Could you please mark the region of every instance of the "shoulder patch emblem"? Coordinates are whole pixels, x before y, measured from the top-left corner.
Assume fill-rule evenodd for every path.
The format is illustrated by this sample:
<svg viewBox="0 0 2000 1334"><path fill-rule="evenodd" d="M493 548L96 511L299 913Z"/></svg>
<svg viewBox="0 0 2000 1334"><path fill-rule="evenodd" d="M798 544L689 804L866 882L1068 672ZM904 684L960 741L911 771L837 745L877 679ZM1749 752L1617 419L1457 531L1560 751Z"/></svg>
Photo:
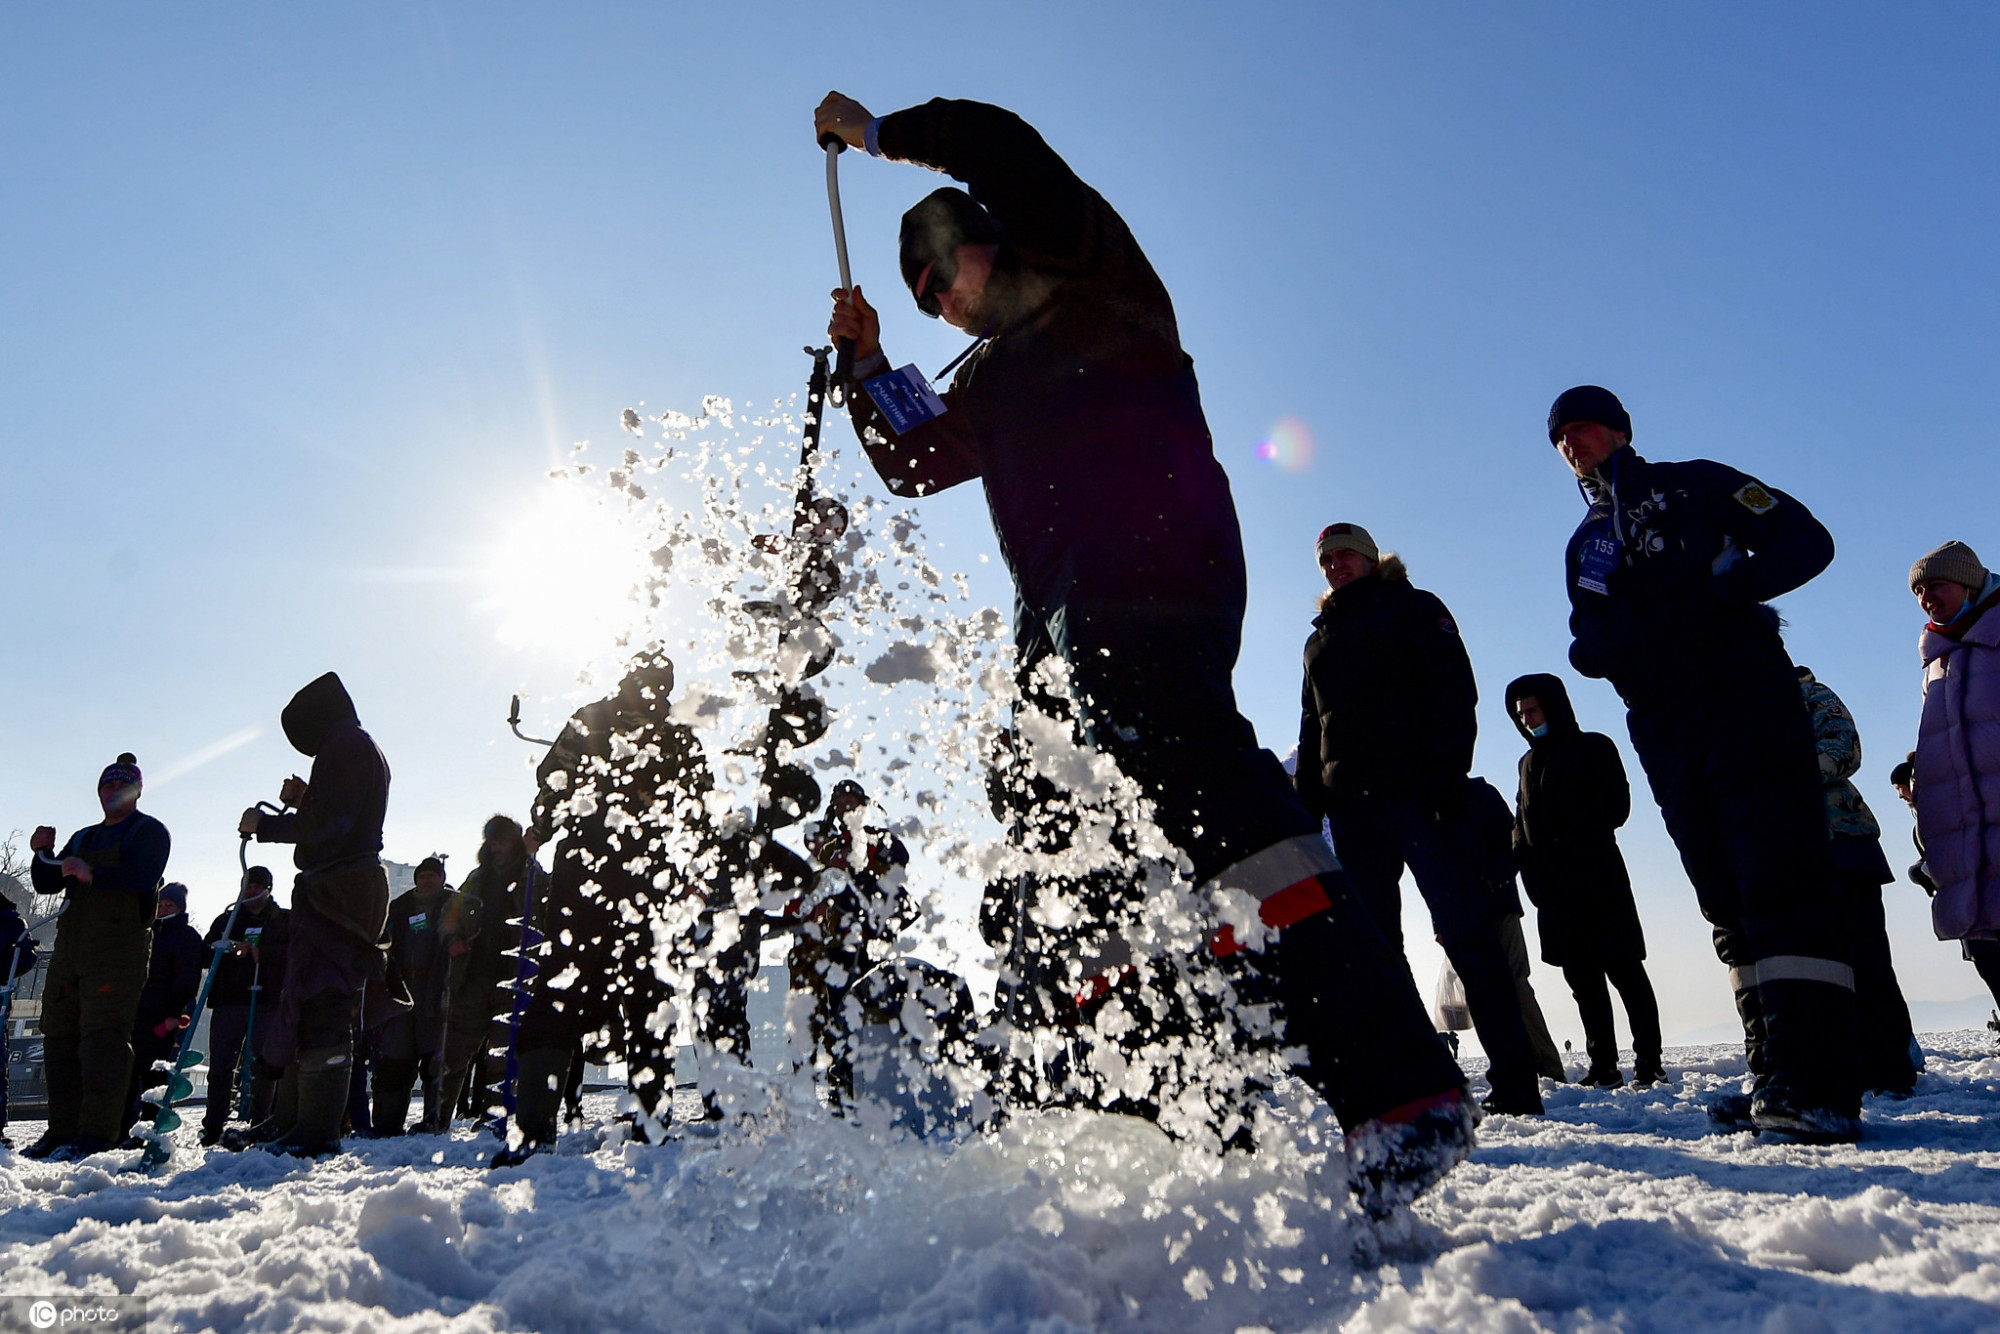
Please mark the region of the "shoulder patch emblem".
<svg viewBox="0 0 2000 1334"><path fill-rule="evenodd" d="M1763 514L1774 508L1778 502L1777 498L1759 484L1753 482L1745 485L1734 493L1734 499L1755 514Z"/></svg>

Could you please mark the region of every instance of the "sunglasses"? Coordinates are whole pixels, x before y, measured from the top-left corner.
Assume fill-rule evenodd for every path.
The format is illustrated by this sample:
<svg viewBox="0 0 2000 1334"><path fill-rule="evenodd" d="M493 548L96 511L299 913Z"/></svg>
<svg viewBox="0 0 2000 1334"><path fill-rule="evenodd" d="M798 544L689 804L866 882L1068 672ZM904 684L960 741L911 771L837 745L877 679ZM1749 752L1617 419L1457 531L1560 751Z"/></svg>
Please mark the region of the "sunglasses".
<svg viewBox="0 0 2000 1334"><path fill-rule="evenodd" d="M931 261L918 276L914 289L915 300L920 311L931 318L941 318L941 295L950 289L956 278L956 256L948 256Z"/></svg>

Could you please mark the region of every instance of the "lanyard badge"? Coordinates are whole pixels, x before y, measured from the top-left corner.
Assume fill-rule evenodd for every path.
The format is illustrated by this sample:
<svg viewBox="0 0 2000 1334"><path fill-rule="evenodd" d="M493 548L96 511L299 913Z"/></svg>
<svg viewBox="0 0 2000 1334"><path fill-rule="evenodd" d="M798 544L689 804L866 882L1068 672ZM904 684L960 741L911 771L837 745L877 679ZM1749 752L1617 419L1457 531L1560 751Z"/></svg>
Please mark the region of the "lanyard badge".
<svg viewBox="0 0 2000 1334"><path fill-rule="evenodd" d="M911 364L863 382L863 387L899 436L947 411L947 407L915 365Z"/></svg>
<svg viewBox="0 0 2000 1334"><path fill-rule="evenodd" d="M1611 533L1600 530L1592 533L1585 539L1580 555L1579 570L1576 580L1577 587L1600 594L1609 595L1608 578L1617 567L1620 555L1620 545Z"/></svg>

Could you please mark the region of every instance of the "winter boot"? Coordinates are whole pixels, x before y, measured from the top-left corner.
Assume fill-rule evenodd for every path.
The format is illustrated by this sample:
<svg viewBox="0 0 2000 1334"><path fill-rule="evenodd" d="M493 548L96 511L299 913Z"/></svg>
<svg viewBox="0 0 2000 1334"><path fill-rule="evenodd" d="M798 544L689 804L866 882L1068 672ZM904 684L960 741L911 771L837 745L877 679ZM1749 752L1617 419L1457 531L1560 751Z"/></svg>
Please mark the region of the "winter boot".
<svg viewBox="0 0 2000 1334"><path fill-rule="evenodd" d="M1707 1104L1706 1112L1713 1129L1721 1133L1755 1133L1756 1126L1752 1118L1753 1099L1751 1094L1737 1092L1718 1096Z"/></svg>
<svg viewBox="0 0 2000 1334"><path fill-rule="evenodd" d="M1665 1079L1665 1074L1659 1055L1648 1057L1641 1056L1636 1063L1633 1083L1635 1087L1646 1088Z"/></svg>
<svg viewBox="0 0 2000 1334"><path fill-rule="evenodd" d="M1620 1087L1624 1084L1622 1073L1616 1066L1601 1067L1593 1065L1585 1075L1577 1081L1580 1086L1613 1089Z"/></svg>
<svg viewBox="0 0 2000 1334"><path fill-rule="evenodd" d="M46 1132L38 1142L23 1153L32 1158L45 1158L56 1148L68 1143L77 1133L82 1100L81 1064L78 1039L49 1037L44 1040L44 1071L48 1111Z"/></svg>
<svg viewBox="0 0 2000 1334"><path fill-rule="evenodd" d="M371 1122L376 1137L397 1137L404 1133L408 1111L418 1072L418 1062L413 1059L377 1058L373 1074L373 1108Z"/></svg>
<svg viewBox="0 0 2000 1334"><path fill-rule="evenodd" d="M346 1108L353 1063L352 1043L301 1051L296 1064L296 1119L289 1132L271 1146L277 1151L304 1157L316 1157L340 1152L340 1129Z"/></svg>
<svg viewBox="0 0 2000 1334"><path fill-rule="evenodd" d="M1765 1072L1753 1091L1752 1118L1759 1130L1783 1134L1810 1142L1850 1142L1858 1138L1861 1082L1856 1040L1855 994L1852 989L1829 982L1788 978L1763 981L1759 987L1766 1034Z"/></svg>
<svg viewBox="0 0 2000 1334"><path fill-rule="evenodd" d="M1455 1089L1397 1107L1352 1130L1343 1138L1350 1188L1367 1217L1382 1221L1430 1188L1473 1151L1480 1111L1469 1093L1462 1089Z"/></svg>
<svg viewBox="0 0 2000 1334"><path fill-rule="evenodd" d="M110 1150L113 1146L102 1137L85 1132L79 1134L66 1144L56 1148L46 1156L48 1161L62 1163L79 1161Z"/></svg>

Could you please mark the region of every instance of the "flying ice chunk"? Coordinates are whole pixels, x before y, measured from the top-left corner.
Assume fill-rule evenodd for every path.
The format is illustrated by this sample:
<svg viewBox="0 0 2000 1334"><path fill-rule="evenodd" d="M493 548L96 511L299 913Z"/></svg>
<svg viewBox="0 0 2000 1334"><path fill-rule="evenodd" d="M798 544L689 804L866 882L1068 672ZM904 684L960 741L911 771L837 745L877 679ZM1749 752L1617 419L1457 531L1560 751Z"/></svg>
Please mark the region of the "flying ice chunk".
<svg viewBox="0 0 2000 1334"><path fill-rule="evenodd" d="M907 681L914 681L927 684L936 681L940 667L934 647L907 642L900 642L893 645L865 669L867 679L880 685L891 685Z"/></svg>

